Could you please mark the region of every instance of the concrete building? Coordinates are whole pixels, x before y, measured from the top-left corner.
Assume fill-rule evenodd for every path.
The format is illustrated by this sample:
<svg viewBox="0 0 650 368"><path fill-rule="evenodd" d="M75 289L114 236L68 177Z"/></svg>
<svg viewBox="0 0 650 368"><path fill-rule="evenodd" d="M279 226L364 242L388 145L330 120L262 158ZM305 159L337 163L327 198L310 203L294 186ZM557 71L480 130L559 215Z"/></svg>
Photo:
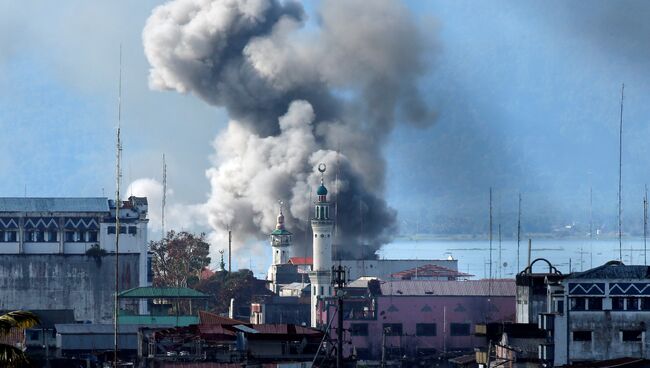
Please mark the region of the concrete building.
<svg viewBox="0 0 650 368"><path fill-rule="evenodd" d="M483 338L474 336L475 325L493 322L513 322L515 318L515 284L513 280L483 280L461 281L414 280L393 281L367 280L365 288L347 288L344 306L344 341L347 347L345 353L346 357L355 351L359 359L379 360L384 350L389 357L397 358L403 356L416 357L431 356L438 353L453 351L472 351L476 347L483 346L487 341ZM333 319L336 314L335 299L331 298L322 302L319 317L322 321ZM360 286L356 281L353 285Z"/></svg>
<svg viewBox="0 0 650 368"><path fill-rule="evenodd" d="M116 228L115 219L116 203L106 198L0 198L0 309L73 309L77 320L97 322L110 322L112 318L113 293L115 276L114 263ZM147 198L131 197L119 205L120 228L119 267L120 290L149 285L151 281L147 234ZM143 313L147 305L141 305Z"/></svg>
<svg viewBox="0 0 650 368"><path fill-rule="evenodd" d="M270 243L272 247L272 263L269 269L267 278L270 282L269 287L273 292L278 293L281 285L293 281L297 272L288 262L291 257L292 247L292 233L285 228L284 217L282 210L282 203L280 203L280 210L277 219L276 227L270 235ZM284 274L290 274L289 278Z"/></svg>
<svg viewBox="0 0 650 368"><path fill-rule="evenodd" d="M549 283L548 288L549 311L540 318L540 325L552 332L552 343L540 346L540 355L556 366L581 362L601 361L622 358L650 359L647 336L647 327L650 323L650 266L627 266L618 261L612 261L603 265L586 271L569 274L558 284Z"/></svg>

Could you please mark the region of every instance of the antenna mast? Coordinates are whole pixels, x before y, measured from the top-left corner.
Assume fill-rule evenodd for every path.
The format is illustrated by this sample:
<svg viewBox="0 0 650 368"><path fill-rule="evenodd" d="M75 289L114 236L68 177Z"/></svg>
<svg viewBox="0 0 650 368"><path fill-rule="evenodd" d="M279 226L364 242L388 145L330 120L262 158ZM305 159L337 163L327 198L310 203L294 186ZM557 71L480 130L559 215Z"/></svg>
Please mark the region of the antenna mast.
<svg viewBox="0 0 650 368"><path fill-rule="evenodd" d="M644 265L647 265L647 235L648 213L648 194L647 183L645 186L643 206L643 216L644 214L643 223L644 245Z"/></svg>
<svg viewBox="0 0 650 368"><path fill-rule="evenodd" d="M619 249L619 260L622 261L622 145L623 123L623 113L624 91L624 84L623 82L621 92L620 114L619 135L619 168L618 203L618 227ZM630 254L631 258L633 256Z"/></svg>
<svg viewBox="0 0 650 368"><path fill-rule="evenodd" d="M118 121L116 135L116 182L115 205L115 230L115 268L114 313L114 367L118 367L118 315L119 303L118 299L119 285L119 248L120 226L120 220L119 216L120 204L121 162L122 149L121 136L121 111L122 75L122 47L120 43L119 60L119 64L118 105Z"/></svg>
<svg viewBox="0 0 650 368"><path fill-rule="evenodd" d="M337 147L336 165L335 184L334 209L334 241L335 253L339 261L339 267L341 264L341 255L339 251L338 234L338 207L339 185L340 161L339 162L340 144Z"/></svg>
<svg viewBox="0 0 650 368"><path fill-rule="evenodd" d="M521 206L522 200L521 193L519 193L518 198L518 213L517 234L517 272L521 271L520 270L520 246L521 224Z"/></svg>
<svg viewBox="0 0 650 368"><path fill-rule="evenodd" d="M590 202L589 207L589 213L590 223L589 227L590 245L590 268L593 268L593 189L594 188L590 187L589 202Z"/></svg>
<svg viewBox="0 0 650 368"><path fill-rule="evenodd" d="M492 216L492 189L490 186L489 191L489 280L491 281L492 279L492 230L493 226L492 221L493 223ZM490 281L489 287L490 293L491 295L491 282Z"/></svg>
<svg viewBox="0 0 650 368"><path fill-rule="evenodd" d="M165 211L166 203L167 181L167 169L165 157L165 156L164 152L162 157L163 163L163 168L162 166L163 172L163 185L162 204L161 217L162 235L162 239L166 239L165 224Z"/></svg>

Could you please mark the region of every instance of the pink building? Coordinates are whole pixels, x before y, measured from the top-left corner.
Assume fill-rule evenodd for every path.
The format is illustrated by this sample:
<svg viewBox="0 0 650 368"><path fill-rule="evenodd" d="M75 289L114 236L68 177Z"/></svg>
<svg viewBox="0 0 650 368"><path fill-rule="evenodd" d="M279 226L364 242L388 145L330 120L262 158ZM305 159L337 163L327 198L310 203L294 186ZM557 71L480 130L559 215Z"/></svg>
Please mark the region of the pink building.
<svg viewBox="0 0 650 368"><path fill-rule="evenodd" d="M344 313L344 340L346 348L345 355L349 355L355 350L359 359L380 359L383 345L388 356L430 356L441 352L461 350L471 350L486 343L484 338L474 336L474 324L493 322L515 322L516 289L514 280L477 280L463 281L411 280L389 281L372 280L367 282L367 287L353 287L346 290ZM332 321L332 337L336 340L336 309L334 300L326 300L321 305L321 322ZM356 281L352 286L359 286Z"/></svg>

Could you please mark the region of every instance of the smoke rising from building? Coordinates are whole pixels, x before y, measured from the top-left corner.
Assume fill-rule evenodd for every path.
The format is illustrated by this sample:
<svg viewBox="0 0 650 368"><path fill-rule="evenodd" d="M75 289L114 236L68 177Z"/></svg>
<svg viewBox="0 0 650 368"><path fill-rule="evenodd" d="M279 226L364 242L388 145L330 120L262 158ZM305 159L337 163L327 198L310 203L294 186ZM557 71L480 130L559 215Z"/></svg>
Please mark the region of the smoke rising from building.
<svg viewBox="0 0 650 368"><path fill-rule="evenodd" d="M295 243L300 244L309 230L310 190L316 187L320 177L315 168L320 161L328 165L326 176L332 198L338 201L338 249L354 257L370 256L395 233L396 214L383 199L385 169L382 148L397 121L423 125L432 122L432 114L422 99L417 87L418 80L427 70L425 59L427 48L422 34L412 16L400 3L391 1L324 1L320 9L317 28L305 27L306 15L299 3L269 0L174 0L154 9L143 31L145 53L150 66L150 88L194 94L210 104L225 108L231 119L227 129L214 140L213 167L206 171L212 189L204 210L215 233L223 233L229 225L237 233L261 239L274 228L279 200L284 201L287 226L296 234ZM333 182L338 171L339 182Z"/></svg>

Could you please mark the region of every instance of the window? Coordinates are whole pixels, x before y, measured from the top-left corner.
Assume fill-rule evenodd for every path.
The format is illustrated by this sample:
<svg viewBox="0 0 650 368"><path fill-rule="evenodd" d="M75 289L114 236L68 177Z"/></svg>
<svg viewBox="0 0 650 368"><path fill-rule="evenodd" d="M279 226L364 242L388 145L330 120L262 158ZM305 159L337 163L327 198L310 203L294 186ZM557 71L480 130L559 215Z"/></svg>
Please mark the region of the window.
<svg viewBox="0 0 650 368"><path fill-rule="evenodd" d="M0 242L5 242L5 231L1 231L0 229Z"/></svg>
<svg viewBox="0 0 650 368"><path fill-rule="evenodd" d="M152 259L153 258L149 257L147 259L147 282L151 283L153 280L153 274Z"/></svg>
<svg viewBox="0 0 650 368"><path fill-rule="evenodd" d="M417 324L416 325L416 335L419 336L436 336L436 324L434 323L419 323Z"/></svg>
<svg viewBox="0 0 650 368"><path fill-rule="evenodd" d="M400 323L384 323L383 326L383 330L385 335L388 336L401 336L402 334L402 324Z"/></svg>
<svg viewBox="0 0 650 368"><path fill-rule="evenodd" d="M121 233L119 234L126 234L127 230L126 226L120 226L119 232Z"/></svg>
<svg viewBox="0 0 650 368"><path fill-rule="evenodd" d="M371 357L370 350L367 348L356 348L357 356L358 359L361 360L367 360L371 359Z"/></svg>
<svg viewBox="0 0 650 368"><path fill-rule="evenodd" d="M72 231L66 231L65 234L65 242L72 242L74 241L74 237L75 233Z"/></svg>
<svg viewBox="0 0 650 368"><path fill-rule="evenodd" d="M650 311L650 298L642 298L641 301L641 310L648 311Z"/></svg>
<svg viewBox="0 0 650 368"><path fill-rule="evenodd" d="M128 233L132 235L136 235L137 233L137 227L133 226L129 226L128 229Z"/></svg>
<svg viewBox="0 0 650 368"><path fill-rule="evenodd" d="M556 304L557 305L556 312L561 313L565 312L564 311L564 300L558 300Z"/></svg>
<svg viewBox="0 0 650 368"><path fill-rule="evenodd" d="M76 233L76 241L79 242L85 242L85 232L83 231L79 231L77 232Z"/></svg>
<svg viewBox="0 0 650 368"><path fill-rule="evenodd" d="M592 332L590 331L573 331L573 341L581 341L583 342L592 340Z"/></svg>
<svg viewBox="0 0 650 368"><path fill-rule="evenodd" d="M642 340L642 331L638 330L623 330L622 333L622 341L627 342L641 342Z"/></svg>
<svg viewBox="0 0 650 368"><path fill-rule="evenodd" d="M47 232L48 234L47 241L50 242L57 242L58 240L58 232L53 230L51 230Z"/></svg>
<svg viewBox="0 0 650 368"><path fill-rule="evenodd" d="M324 295L324 286L320 286L320 294L318 295Z"/></svg>
<svg viewBox="0 0 650 368"><path fill-rule="evenodd" d="M24 241L27 242L34 242L34 240L35 236L33 231L25 231L24 234Z"/></svg>
<svg viewBox="0 0 650 368"><path fill-rule="evenodd" d="M624 298L619 297L616 297L612 298L612 310L619 311L625 310L624 309Z"/></svg>
<svg viewBox="0 0 650 368"><path fill-rule="evenodd" d="M366 323L352 323L350 328L352 337L353 336L368 336L368 324Z"/></svg>
<svg viewBox="0 0 650 368"><path fill-rule="evenodd" d="M602 310L603 308L602 298L597 298L591 297L593 298L588 298L588 310Z"/></svg>
<svg viewBox="0 0 650 368"><path fill-rule="evenodd" d="M470 324L468 323L451 323L450 326L450 335L453 336L469 336L470 334Z"/></svg>
<svg viewBox="0 0 650 368"><path fill-rule="evenodd" d="M96 231L89 231L88 234L88 241L91 242L97 242L98 240L98 232Z"/></svg>
<svg viewBox="0 0 650 368"><path fill-rule="evenodd" d="M570 298L571 308L572 311L582 311L586 310L586 298L578 297L580 298Z"/></svg>
<svg viewBox="0 0 650 368"><path fill-rule="evenodd" d="M38 341L39 339L39 331L29 331L29 340L34 341Z"/></svg>
<svg viewBox="0 0 650 368"><path fill-rule="evenodd" d="M114 226L108 226L107 229L107 234L116 234L116 227Z"/></svg>
<svg viewBox="0 0 650 368"><path fill-rule="evenodd" d="M6 241L9 242L17 242L17 231L7 231Z"/></svg>
<svg viewBox="0 0 650 368"><path fill-rule="evenodd" d="M626 310L638 310L639 308L639 299L637 298L627 298L627 305Z"/></svg>

